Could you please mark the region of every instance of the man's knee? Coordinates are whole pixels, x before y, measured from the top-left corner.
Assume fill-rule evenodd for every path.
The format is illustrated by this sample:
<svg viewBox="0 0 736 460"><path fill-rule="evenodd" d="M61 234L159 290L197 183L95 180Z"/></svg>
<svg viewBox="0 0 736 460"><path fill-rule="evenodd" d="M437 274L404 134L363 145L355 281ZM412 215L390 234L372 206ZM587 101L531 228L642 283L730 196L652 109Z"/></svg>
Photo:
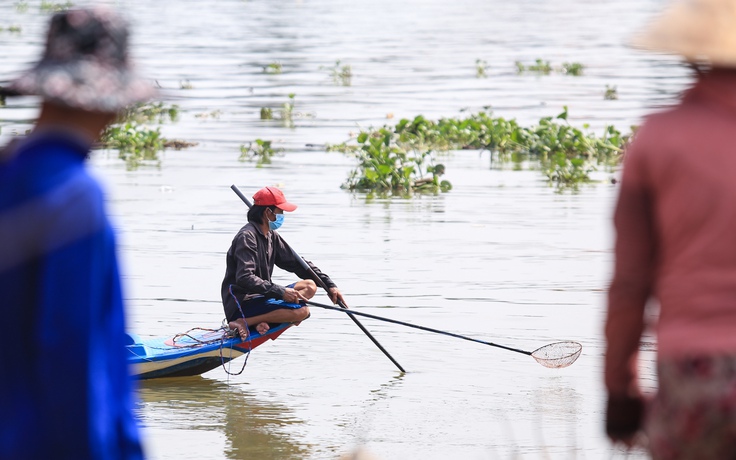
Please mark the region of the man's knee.
<svg viewBox="0 0 736 460"><path fill-rule="evenodd" d="M310 314L309 309L306 305L302 307L297 309L292 310L293 313L295 318L292 322L302 321L308 318Z"/></svg>
<svg viewBox="0 0 736 460"><path fill-rule="evenodd" d="M300 292L305 298L311 299L315 295L317 291L317 287L316 283L312 280L301 280L299 288Z"/></svg>

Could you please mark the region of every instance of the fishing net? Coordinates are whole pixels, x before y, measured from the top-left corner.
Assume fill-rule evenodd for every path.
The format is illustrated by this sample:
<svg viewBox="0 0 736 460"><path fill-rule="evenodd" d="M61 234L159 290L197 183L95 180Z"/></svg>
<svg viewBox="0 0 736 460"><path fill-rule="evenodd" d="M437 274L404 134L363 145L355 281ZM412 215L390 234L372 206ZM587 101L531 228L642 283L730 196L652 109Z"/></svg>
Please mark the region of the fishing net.
<svg viewBox="0 0 736 460"><path fill-rule="evenodd" d="M232 336L229 328L223 327L219 329L210 329L195 327L183 333L176 334L171 340L173 346L181 348L197 347L224 340L224 339ZM195 331L200 333L191 334Z"/></svg>
<svg viewBox="0 0 736 460"><path fill-rule="evenodd" d="M572 341L565 341L563 342L558 342L546 345L532 352L531 355L537 362L546 367L551 368L564 368L569 366L575 362L581 354L582 346L580 343Z"/></svg>
<svg viewBox="0 0 736 460"><path fill-rule="evenodd" d="M172 340L173 345L179 347L198 347L216 342L220 342L219 353L222 367L228 375L240 375L245 369L250 352L250 335L248 338L249 349L246 351L239 350L240 354L245 354L245 359L239 372L231 372L229 368L226 364L236 357L232 353L232 346L226 346L225 341L230 338L234 338L239 336L239 332L235 329L231 329L225 324L227 320L223 320L223 326L219 329L193 328L184 333L177 334ZM226 357L222 350L229 350L229 354ZM193 331L198 331L200 334L192 334ZM202 335L201 331L205 332Z"/></svg>

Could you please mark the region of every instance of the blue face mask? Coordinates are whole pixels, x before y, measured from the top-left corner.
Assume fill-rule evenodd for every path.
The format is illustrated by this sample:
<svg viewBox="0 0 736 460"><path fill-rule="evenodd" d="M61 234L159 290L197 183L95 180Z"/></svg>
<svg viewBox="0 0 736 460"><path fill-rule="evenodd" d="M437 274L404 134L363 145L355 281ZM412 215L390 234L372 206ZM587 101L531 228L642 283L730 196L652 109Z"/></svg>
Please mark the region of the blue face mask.
<svg viewBox="0 0 736 460"><path fill-rule="evenodd" d="M275 230L279 229L282 225L284 220L284 215L282 214L275 214L276 220L274 221L269 221L269 226L270 230Z"/></svg>

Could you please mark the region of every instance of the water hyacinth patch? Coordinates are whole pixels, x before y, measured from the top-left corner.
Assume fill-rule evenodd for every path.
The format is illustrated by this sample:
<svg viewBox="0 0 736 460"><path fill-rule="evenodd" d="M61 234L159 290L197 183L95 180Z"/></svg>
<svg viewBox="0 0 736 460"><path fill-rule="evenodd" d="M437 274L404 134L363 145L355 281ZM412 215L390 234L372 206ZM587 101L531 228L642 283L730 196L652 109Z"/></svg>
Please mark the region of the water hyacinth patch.
<svg viewBox="0 0 736 460"><path fill-rule="evenodd" d="M278 62L273 62L263 67L263 72L269 74L275 75L276 74L281 74L283 70L282 64Z"/></svg>
<svg viewBox="0 0 736 460"><path fill-rule="evenodd" d="M617 100L618 96L617 87L613 86L606 85L606 88L604 94L604 99L607 100Z"/></svg>
<svg viewBox="0 0 736 460"><path fill-rule="evenodd" d="M64 3L60 3L52 2L46 0L42 0L40 7L40 11L48 13L55 13L65 11L73 7L74 5L70 0Z"/></svg>
<svg viewBox="0 0 736 460"><path fill-rule="evenodd" d="M162 103L139 103L131 106L124 110L112 124L102 134L99 144L99 148L118 150L120 159L124 160L128 169L133 170L143 165L150 165L161 166L157 153L166 148L172 148L179 149L193 146L198 144L179 140L168 140L161 135L160 128L151 128L149 124L161 124L167 121L176 122L179 117L179 109L177 105L167 106Z"/></svg>
<svg viewBox="0 0 736 460"><path fill-rule="evenodd" d="M18 25L11 25L6 29L4 27L0 26L0 32L4 32L6 30L10 33L19 34L22 32L22 27Z"/></svg>
<svg viewBox="0 0 736 460"><path fill-rule="evenodd" d="M331 77L333 81L336 85L349 86L351 85L353 73L350 65L341 65L341 61L337 60L335 64L332 68L329 68ZM325 67L320 67L321 70Z"/></svg>
<svg viewBox="0 0 736 460"><path fill-rule="evenodd" d="M118 123L128 122L135 123L152 123L156 122L160 124L166 121L177 122L179 115L179 105L166 106L162 103L139 103L127 108L118 118Z"/></svg>
<svg viewBox="0 0 736 460"><path fill-rule="evenodd" d="M260 119L263 120L269 120L273 119L273 112L272 108L264 107L260 109Z"/></svg>
<svg viewBox="0 0 736 460"><path fill-rule="evenodd" d="M565 61L560 67L553 67L550 62L537 58L534 64L526 65L519 61L515 61L516 70L518 74L528 73L526 72L542 75L550 75L553 71L564 75L577 76L583 75L584 65L580 63L574 62L569 63Z"/></svg>
<svg viewBox="0 0 736 460"><path fill-rule="evenodd" d="M357 156L358 165L343 186L349 190L387 192L402 195L411 195L422 180L422 173L433 173L435 191L446 191L434 165L433 154L450 150L490 151L492 164L513 162L517 170L525 162L535 163L557 190L576 189L579 185L591 181L590 174L601 166L610 170L620 161L624 146L632 134L624 135L612 126L607 126L600 137L588 131L587 124L582 130L569 124L567 106L557 117L543 117L536 126L522 127L513 119L508 120L482 111L464 118L450 118L432 122L420 115L411 120L403 119L394 127L384 127L361 132L357 139L357 145L341 144L329 146L328 150L340 151Z"/></svg>
<svg viewBox="0 0 736 460"><path fill-rule="evenodd" d="M221 110L217 109L216 110L205 112L198 113L194 115L195 118L204 119L212 118L213 119L219 119L223 112Z"/></svg>
<svg viewBox="0 0 736 460"><path fill-rule="evenodd" d="M103 135L101 142L103 148L115 149L119 151L119 158L125 161L129 169L135 169L144 164L149 164L160 165L158 154L164 147L165 140L161 135L159 128L153 129L131 122L127 122L121 125L113 125L108 128Z"/></svg>
<svg viewBox="0 0 736 460"><path fill-rule="evenodd" d="M266 164L270 164L272 157L282 152L282 149L276 149L272 147L272 141L268 140L256 139L256 140L240 147L241 154L238 161L256 161L256 166L261 167Z"/></svg>
<svg viewBox="0 0 736 460"><path fill-rule="evenodd" d="M549 61L544 61L541 59L536 59L535 63L530 65L525 65L519 61L515 62L516 69L519 74L526 72L531 72L539 74L547 75L551 73L553 69Z"/></svg>
<svg viewBox="0 0 736 460"><path fill-rule="evenodd" d="M484 78L488 77L486 72L488 68L488 65L486 61L481 59L477 59L476 62L476 78Z"/></svg>
<svg viewBox="0 0 736 460"><path fill-rule="evenodd" d="M440 181L439 177L444 174L445 168L441 165L433 165L432 150L419 150L411 148L408 144L401 142L401 136L397 136L395 131L385 127L371 132L362 132L358 135L357 140L359 147L353 151L359 162L358 167L351 172L343 187L351 191L368 192L374 192L383 195L394 195L407 197L415 193L435 193L451 190L451 184L447 181ZM432 177L423 177L425 172Z"/></svg>
<svg viewBox="0 0 736 460"><path fill-rule="evenodd" d="M294 124L293 119L295 114L294 110L295 104L295 94L291 92L288 96L288 100L282 104L278 112L278 119L281 120L283 125L287 127L293 128ZM274 114L274 109L267 107L262 107L260 110L260 120L271 120L275 119Z"/></svg>
<svg viewBox="0 0 736 460"><path fill-rule="evenodd" d="M584 67L582 64L574 62L570 63L563 63L560 71L566 75L577 76L581 76L583 73Z"/></svg>
<svg viewBox="0 0 736 460"><path fill-rule="evenodd" d="M281 120L287 120L291 123L294 110L294 105L295 94L291 92L288 96L289 100L283 104L281 110Z"/></svg>

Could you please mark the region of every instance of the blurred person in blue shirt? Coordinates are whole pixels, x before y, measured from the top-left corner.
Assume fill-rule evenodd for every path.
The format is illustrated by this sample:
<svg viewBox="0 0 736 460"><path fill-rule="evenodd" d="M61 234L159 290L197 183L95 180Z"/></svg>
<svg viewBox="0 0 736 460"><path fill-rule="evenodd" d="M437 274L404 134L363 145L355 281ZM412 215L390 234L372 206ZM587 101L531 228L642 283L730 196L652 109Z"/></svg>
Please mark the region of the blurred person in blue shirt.
<svg viewBox="0 0 736 460"><path fill-rule="evenodd" d="M115 116L128 105L148 99L155 91L132 71L127 54L128 29L126 23L110 9L72 9L52 17L42 60L1 90L4 95L35 95L43 98L40 115L31 134L0 149L0 302L5 338L0 349L0 459L50 458L93 459L139 459L143 457L137 424L132 413L133 391L125 354L125 324L114 232L107 217L100 185L88 174L84 163L92 145Z"/></svg>

